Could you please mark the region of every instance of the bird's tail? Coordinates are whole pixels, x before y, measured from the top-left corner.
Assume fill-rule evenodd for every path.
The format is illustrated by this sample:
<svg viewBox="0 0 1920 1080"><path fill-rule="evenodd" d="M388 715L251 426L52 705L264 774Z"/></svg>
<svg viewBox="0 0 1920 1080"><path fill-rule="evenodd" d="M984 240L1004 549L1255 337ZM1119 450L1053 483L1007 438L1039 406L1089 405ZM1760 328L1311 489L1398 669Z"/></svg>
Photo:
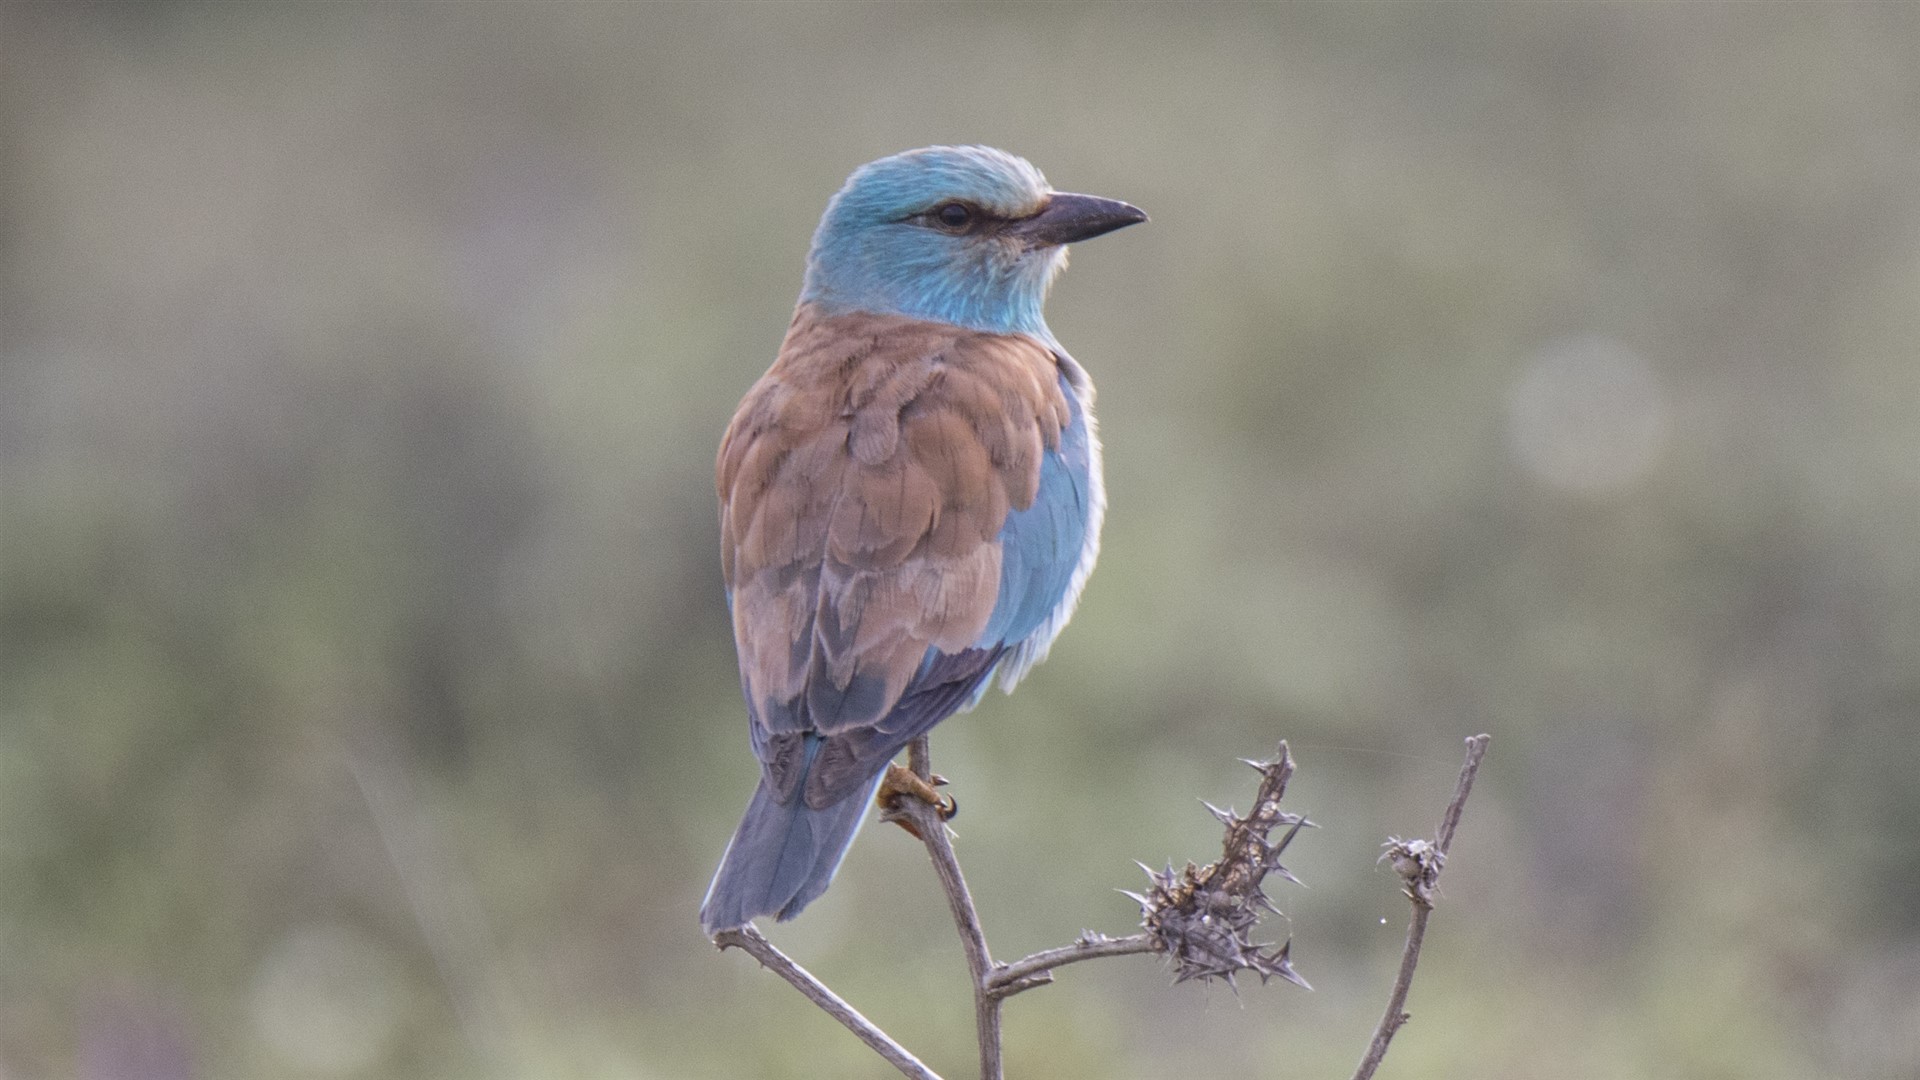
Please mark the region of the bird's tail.
<svg viewBox="0 0 1920 1080"><path fill-rule="evenodd" d="M762 778L727 849L700 909L701 923L708 935L747 924L755 917L773 913L781 922L791 918L826 890L862 823L880 776L839 802L820 809L808 808L802 794L804 783L796 784L790 801L781 804Z"/></svg>

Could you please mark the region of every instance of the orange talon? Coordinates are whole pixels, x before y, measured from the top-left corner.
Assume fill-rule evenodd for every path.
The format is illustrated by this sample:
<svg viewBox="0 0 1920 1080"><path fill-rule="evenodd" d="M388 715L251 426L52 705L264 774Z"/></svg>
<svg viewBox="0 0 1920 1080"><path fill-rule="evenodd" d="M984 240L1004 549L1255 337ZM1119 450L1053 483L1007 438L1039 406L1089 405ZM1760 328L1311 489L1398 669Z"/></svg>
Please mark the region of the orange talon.
<svg viewBox="0 0 1920 1080"><path fill-rule="evenodd" d="M875 800L882 811L883 819L897 824L917 839L924 839L911 819L900 810L899 802L904 797L912 797L935 808L942 821L951 820L958 812L957 800L939 793L935 787L948 783L945 778L936 774L924 779L905 767L890 763L877 790Z"/></svg>

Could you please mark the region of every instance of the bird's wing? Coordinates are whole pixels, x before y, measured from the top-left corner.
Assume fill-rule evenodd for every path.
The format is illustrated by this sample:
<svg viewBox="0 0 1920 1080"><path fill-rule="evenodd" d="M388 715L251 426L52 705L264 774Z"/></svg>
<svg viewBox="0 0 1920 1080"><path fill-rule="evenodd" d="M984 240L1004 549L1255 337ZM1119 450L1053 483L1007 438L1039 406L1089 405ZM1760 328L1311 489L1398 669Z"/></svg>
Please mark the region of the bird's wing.
<svg viewBox="0 0 1920 1080"><path fill-rule="evenodd" d="M827 806L863 784L901 745L971 700L1022 627L1041 623L1066 587L1086 525L1073 534L1073 483L1059 465L1078 411L1051 352L1032 338L976 332L899 317L864 314L819 315L803 305L775 364L744 400L722 444L718 466L723 562L756 749L773 789L786 797L804 775L808 804Z"/></svg>
<svg viewBox="0 0 1920 1080"><path fill-rule="evenodd" d="M996 606L980 641L1003 644L1008 651L998 666L1002 686L1009 691L1044 655L1072 612L1097 555L1099 530L1104 513L1104 492L1100 475L1098 442L1088 404L1092 395L1076 363L1062 355L1060 381L1070 415L1057 443L1043 450L1039 480L1032 505L1010 512L998 538L1002 553L1001 581Z"/></svg>

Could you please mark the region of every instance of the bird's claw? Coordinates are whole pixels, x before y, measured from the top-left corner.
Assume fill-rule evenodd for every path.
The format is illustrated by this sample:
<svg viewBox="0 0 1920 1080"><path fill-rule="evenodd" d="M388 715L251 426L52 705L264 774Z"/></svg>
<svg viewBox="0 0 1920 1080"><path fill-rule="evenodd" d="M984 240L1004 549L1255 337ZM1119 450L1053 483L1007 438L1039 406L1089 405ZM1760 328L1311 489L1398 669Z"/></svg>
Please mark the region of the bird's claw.
<svg viewBox="0 0 1920 1080"><path fill-rule="evenodd" d="M894 822L918 839L924 839L912 819L901 810L900 802L903 797L911 797L933 807L942 822L952 820L958 813L958 801L951 796L944 796L936 789L949 781L936 773L923 779L911 770L897 764L890 764L878 788L875 800L883 812L883 819Z"/></svg>

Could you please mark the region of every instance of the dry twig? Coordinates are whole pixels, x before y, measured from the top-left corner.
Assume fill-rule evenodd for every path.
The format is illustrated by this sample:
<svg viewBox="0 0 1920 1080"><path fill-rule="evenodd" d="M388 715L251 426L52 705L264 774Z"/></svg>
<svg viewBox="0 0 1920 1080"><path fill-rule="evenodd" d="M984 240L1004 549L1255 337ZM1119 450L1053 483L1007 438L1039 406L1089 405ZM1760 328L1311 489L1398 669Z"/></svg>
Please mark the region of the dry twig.
<svg viewBox="0 0 1920 1080"><path fill-rule="evenodd" d="M1161 951L1155 939L1146 932L1115 939L1093 931L1084 931L1072 945L1042 951L1012 963L995 965L989 982L992 992L1001 997L1008 997L1025 990L1052 982L1052 970L1066 964L1090 959Z"/></svg>
<svg viewBox="0 0 1920 1080"><path fill-rule="evenodd" d="M844 1025L877 1053L907 1076L920 1080L942 1080L939 1076L811 974L780 951L752 925L717 933L712 941L721 950L736 947L748 952L765 967L783 978L819 1007Z"/></svg>
<svg viewBox="0 0 1920 1080"><path fill-rule="evenodd" d="M1284 740L1272 762L1247 761L1262 777L1252 811L1245 816L1207 806L1226 828L1221 859L1202 867L1150 871L1147 894L1127 893L1141 905L1143 932L1116 939L1087 930L1071 945L1041 951L1011 963L994 963L940 808L913 798L901 798L883 817L910 825L924 843L944 891L968 960L973 989L982 1080L1004 1080L1000 1008L1008 997L1051 982L1055 968L1084 960L1140 953L1167 955L1178 980L1223 978L1231 985L1237 972L1250 971L1266 980L1276 975L1306 988L1290 961L1290 940L1277 946L1256 944L1251 936L1263 912L1277 913L1262 884L1269 873L1298 882L1278 860L1293 838L1312 823L1279 807L1295 765ZM1353 1080L1370 1080L1394 1034L1409 1018L1403 1009L1433 903L1433 891L1490 736L1479 735L1467 740L1467 760L1435 841L1389 839L1383 858L1401 874L1414 910L1400 971L1385 1014ZM905 1075L920 1080L941 1080L935 1073L774 946L752 926L716 934L715 945L746 950L848 1028ZM910 746L909 768L923 780L932 778L926 736Z"/></svg>
<svg viewBox="0 0 1920 1080"><path fill-rule="evenodd" d="M924 842L949 903L950 909L968 961L973 991L982 1080L1003 1080L1001 1025L1001 1004L1004 995L995 993L990 981L994 966L981 924L952 845L945 818L938 808L913 798L901 798L882 820L907 820ZM924 781L932 778L928 738L923 734L909 746L909 768Z"/></svg>
<svg viewBox="0 0 1920 1080"><path fill-rule="evenodd" d="M1371 1080L1395 1034L1411 1017L1403 1010L1419 957L1429 916L1433 909L1433 893L1491 735L1482 733L1466 740L1466 755L1452 800L1446 808L1435 842L1389 838L1380 861L1390 862L1406 883L1404 893L1412 903L1413 911L1399 971L1385 1012L1352 1080Z"/></svg>

